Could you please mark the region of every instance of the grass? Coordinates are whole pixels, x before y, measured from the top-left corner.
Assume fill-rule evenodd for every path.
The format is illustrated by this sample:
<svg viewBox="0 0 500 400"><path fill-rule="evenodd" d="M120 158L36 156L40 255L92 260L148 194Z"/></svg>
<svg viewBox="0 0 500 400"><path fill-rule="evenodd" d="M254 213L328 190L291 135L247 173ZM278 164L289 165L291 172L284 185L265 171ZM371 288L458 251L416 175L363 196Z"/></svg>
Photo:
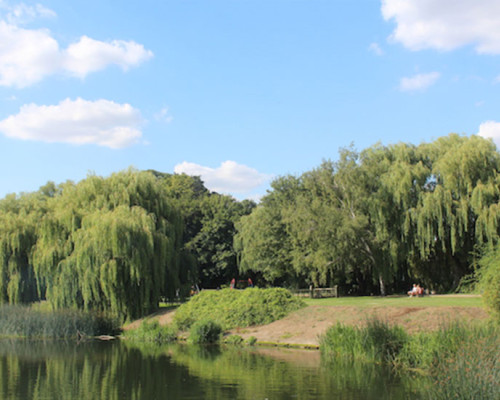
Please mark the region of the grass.
<svg viewBox="0 0 500 400"><path fill-rule="evenodd" d="M174 325L160 326L159 322L155 320L150 322L144 321L140 324L138 328L129 330L124 332L124 337L129 340L139 342L148 342L165 343L172 342L177 340L177 327Z"/></svg>
<svg viewBox="0 0 500 400"><path fill-rule="evenodd" d="M0 308L0 336L9 336L31 338L75 338L83 336L113 335L119 332L119 328L118 321L97 313L86 312L74 310L64 310L50 311L38 305L34 307L18 305L2 305Z"/></svg>
<svg viewBox="0 0 500 400"><path fill-rule="evenodd" d="M398 326L391 326L382 321L372 320L366 326L361 328L338 324L332 327L322 336L320 348L323 356L330 360L348 360L368 362L378 362L391 365L401 370L418 370L430 376L431 386L425 389L430 399L489 399L500 398L500 327L493 323L476 326L466 326L462 324L454 323L435 332L429 332L410 335Z"/></svg>
<svg viewBox="0 0 500 400"><path fill-rule="evenodd" d="M303 301L308 305L339 306L371 307L376 306L405 307L443 307L447 306L468 307L482 307L483 303L480 296L440 295L421 297L415 297L411 298L407 296L391 296L385 297L371 296L312 299L307 298Z"/></svg>

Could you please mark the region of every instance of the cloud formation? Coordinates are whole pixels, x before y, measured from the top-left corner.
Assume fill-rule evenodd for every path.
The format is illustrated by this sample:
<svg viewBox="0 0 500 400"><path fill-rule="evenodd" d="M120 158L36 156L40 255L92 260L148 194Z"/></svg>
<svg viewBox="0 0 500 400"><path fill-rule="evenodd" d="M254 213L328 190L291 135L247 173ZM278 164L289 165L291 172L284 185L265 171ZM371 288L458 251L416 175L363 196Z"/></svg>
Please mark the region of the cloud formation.
<svg viewBox="0 0 500 400"><path fill-rule="evenodd" d="M435 84L440 77L440 72L431 72L429 73L421 74L417 74L413 76L409 77L405 77L401 78L399 87L401 91L422 91Z"/></svg>
<svg viewBox="0 0 500 400"><path fill-rule="evenodd" d="M412 50L433 49L448 51L467 45L473 45L479 54L500 54L500 1L494 0L382 0L382 14L385 20L393 19L396 23L396 27L390 38L401 43L406 47Z"/></svg>
<svg viewBox="0 0 500 400"><path fill-rule="evenodd" d="M378 43L374 42L372 42L369 47L369 50L378 56L380 56L384 55L384 52Z"/></svg>
<svg viewBox="0 0 500 400"><path fill-rule="evenodd" d="M256 170L245 165L239 164L234 161L229 160L224 162L217 168L212 168L203 166L185 161L175 166L174 173L184 173L188 175L200 176L209 190L221 193L246 193L251 191L262 185L271 179L271 175L261 173Z"/></svg>
<svg viewBox="0 0 500 400"><path fill-rule="evenodd" d="M138 142L142 135L139 128L143 121L140 112L128 104L119 104L106 100L88 101L77 97L77 100L65 99L57 105L43 105L29 104L22 106L19 113L0 121L0 130L5 136L16 139L38 141L53 143L67 143L76 145L93 144L115 149L129 146Z"/></svg>
<svg viewBox="0 0 500 400"><path fill-rule="evenodd" d="M38 18L51 18L56 16L55 12L39 4L32 6L27 5L23 3L12 5L5 1L0 0L0 11L6 14L5 17L6 21L12 24L23 24L28 23Z"/></svg>
<svg viewBox="0 0 500 400"><path fill-rule="evenodd" d="M486 121L480 125L478 135L483 137L486 138L491 138L494 142L499 150L500 148L500 122L492 121Z"/></svg>
<svg viewBox="0 0 500 400"><path fill-rule="evenodd" d="M20 8L16 14L13 10L7 16L7 20L0 20L0 85L5 86L23 88L38 82L49 75L63 74L83 78L90 73L103 69L111 65L117 65L124 70L138 65L152 57L153 53L134 41L128 41L116 40L105 42L83 36L76 42L71 44L65 49L61 49L59 44L47 29L25 29L14 22L18 20L32 18L42 15L50 15L50 10L42 8L37 9L29 8Z"/></svg>

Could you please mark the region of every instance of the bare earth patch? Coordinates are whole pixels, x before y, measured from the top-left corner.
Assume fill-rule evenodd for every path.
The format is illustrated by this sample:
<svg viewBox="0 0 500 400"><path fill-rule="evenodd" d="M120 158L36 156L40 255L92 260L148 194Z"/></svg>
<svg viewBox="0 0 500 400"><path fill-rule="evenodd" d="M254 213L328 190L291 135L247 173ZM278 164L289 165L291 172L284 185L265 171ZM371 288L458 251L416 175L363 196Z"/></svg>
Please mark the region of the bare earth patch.
<svg viewBox="0 0 500 400"><path fill-rule="evenodd" d="M467 322L486 319L488 315L482 308L470 307L368 307L362 308L351 306L308 306L268 325L251 327L231 330L231 333L237 334L246 339L251 336L256 337L258 342L269 342L282 344L319 345L319 336L325 333L329 327L338 323L349 325L361 326L370 318L376 317L389 323L403 326L409 333L434 330L453 321L463 321Z"/></svg>
<svg viewBox="0 0 500 400"><path fill-rule="evenodd" d="M124 330L134 329L138 328L140 324L144 321L152 322L154 320L158 320L160 325L164 325L169 324L172 322L175 312L175 308L164 308L153 314L144 318L136 320L128 324L123 327Z"/></svg>

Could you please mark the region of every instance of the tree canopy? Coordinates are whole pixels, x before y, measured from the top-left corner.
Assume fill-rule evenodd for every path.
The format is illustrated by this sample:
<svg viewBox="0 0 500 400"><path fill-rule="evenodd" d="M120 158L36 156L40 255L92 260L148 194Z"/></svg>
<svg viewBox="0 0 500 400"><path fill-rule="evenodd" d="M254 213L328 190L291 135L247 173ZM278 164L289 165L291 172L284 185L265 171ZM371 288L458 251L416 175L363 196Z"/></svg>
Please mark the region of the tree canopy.
<svg viewBox="0 0 500 400"><path fill-rule="evenodd" d="M467 137L451 134L434 142L417 146L401 143L389 146L375 145L358 153L353 148L341 149L338 162L325 161L317 168L298 177L280 177L271 184L272 188L252 214L241 219L234 242L239 254L241 271L252 270L269 282L286 281L296 286L339 284L349 293L382 293L400 290L416 280L433 289L447 291L457 287L462 277L473 272L478 248L496 245L500 229L500 156L492 142L477 136Z"/></svg>

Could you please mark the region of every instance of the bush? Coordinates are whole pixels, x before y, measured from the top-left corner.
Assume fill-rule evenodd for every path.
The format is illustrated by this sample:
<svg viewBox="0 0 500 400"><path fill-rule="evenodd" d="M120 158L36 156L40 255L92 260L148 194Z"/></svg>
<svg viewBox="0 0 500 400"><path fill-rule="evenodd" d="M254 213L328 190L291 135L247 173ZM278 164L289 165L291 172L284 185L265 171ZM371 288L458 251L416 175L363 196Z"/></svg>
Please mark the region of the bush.
<svg viewBox="0 0 500 400"><path fill-rule="evenodd" d="M478 271L479 281L479 287L483 293L482 296L485 304L489 309L496 320L500 322L500 241L494 248L487 250L479 261L480 267Z"/></svg>
<svg viewBox="0 0 500 400"><path fill-rule="evenodd" d="M216 291L212 290L206 290L191 298L189 302L182 305L177 309L174 320L181 329L188 329L195 321L205 318L209 318L221 325L224 330L255 325L266 324L282 318L291 312L305 306L303 301L293 296L288 290L279 288L266 289L254 288L249 288L244 290L238 290L224 289Z"/></svg>
<svg viewBox="0 0 500 400"><path fill-rule="evenodd" d="M208 319L196 321L191 327L188 341L193 344L203 344L216 343L220 341L220 337L222 333L222 327L217 323L212 320Z"/></svg>
<svg viewBox="0 0 500 400"><path fill-rule="evenodd" d="M175 341L177 338L177 333L178 331L175 325L161 326L158 321L146 322L148 321L143 321L137 329L133 329L125 332L124 337L128 339L135 341L147 342L151 342L166 343Z"/></svg>
<svg viewBox="0 0 500 400"><path fill-rule="evenodd" d="M247 338L244 342L246 345L251 346L255 345L257 341L257 338L253 336L251 336Z"/></svg>
<svg viewBox="0 0 500 400"><path fill-rule="evenodd" d="M225 338L224 341L225 344L236 345L240 345L243 343L243 339L241 336L237 335L230 335Z"/></svg>

